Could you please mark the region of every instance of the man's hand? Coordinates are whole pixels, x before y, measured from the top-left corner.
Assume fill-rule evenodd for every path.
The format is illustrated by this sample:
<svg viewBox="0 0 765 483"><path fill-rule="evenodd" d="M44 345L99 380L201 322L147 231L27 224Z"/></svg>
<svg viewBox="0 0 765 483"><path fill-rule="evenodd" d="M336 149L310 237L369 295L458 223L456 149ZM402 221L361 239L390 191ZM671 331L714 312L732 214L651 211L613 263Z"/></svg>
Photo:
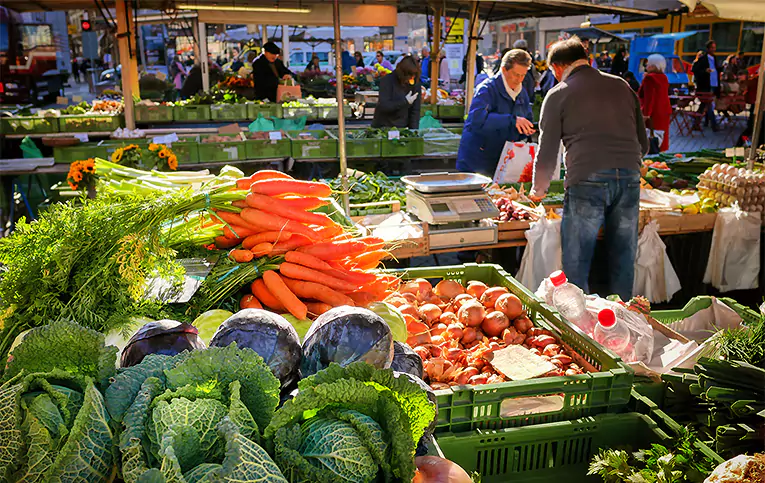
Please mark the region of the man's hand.
<svg viewBox="0 0 765 483"><path fill-rule="evenodd" d="M706 69L707 74L708 73L712 73L713 72L711 68L710 68Z"/></svg>
<svg viewBox="0 0 765 483"><path fill-rule="evenodd" d="M411 93L406 95L406 99L410 105L414 103L417 98L419 94L416 92L411 92Z"/></svg>
<svg viewBox="0 0 765 483"><path fill-rule="evenodd" d="M516 127L518 131L522 134L527 135L532 135L535 131L532 122L526 119L521 117L517 117L516 122Z"/></svg>
<svg viewBox="0 0 765 483"><path fill-rule="evenodd" d="M546 193L537 193L533 188L532 190L528 196L534 203L537 203L541 202L544 197L545 197Z"/></svg>
<svg viewBox="0 0 765 483"><path fill-rule="evenodd" d="M281 78L284 80L288 80L292 77L291 76L290 74L286 74Z"/></svg>

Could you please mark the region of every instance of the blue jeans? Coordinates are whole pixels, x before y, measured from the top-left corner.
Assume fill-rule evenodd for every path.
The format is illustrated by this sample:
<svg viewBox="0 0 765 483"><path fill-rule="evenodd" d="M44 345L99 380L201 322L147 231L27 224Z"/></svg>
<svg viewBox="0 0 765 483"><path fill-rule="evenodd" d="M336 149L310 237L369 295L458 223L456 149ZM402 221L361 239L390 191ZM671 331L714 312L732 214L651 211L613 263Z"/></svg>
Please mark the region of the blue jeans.
<svg viewBox="0 0 765 483"><path fill-rule="evenodd" d="M588 279L599 230L604 227L606 247L609 263L609 285L610 293L617 294L625 301L632 297L633 278L638 236L640 186L640 173L635 170L614 169L597 172L591 175L588 179L566 188L564 200L564 211L561 229L562 257L563 268L568 280L581 288L585 293L589 293Z"/></svg>

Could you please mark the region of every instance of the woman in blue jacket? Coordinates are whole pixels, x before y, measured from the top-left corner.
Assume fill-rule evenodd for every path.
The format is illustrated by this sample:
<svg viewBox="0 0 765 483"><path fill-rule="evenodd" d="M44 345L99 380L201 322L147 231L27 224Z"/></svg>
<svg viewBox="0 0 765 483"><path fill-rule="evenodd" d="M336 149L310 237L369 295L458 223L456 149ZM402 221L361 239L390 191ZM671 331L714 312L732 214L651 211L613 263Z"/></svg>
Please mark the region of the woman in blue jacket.
<svg viewBox="0 0 765 483"><path fill-rule="evenodd" d="M464 128L457 159L457 169L464 172L474 172L484 174L491 177L494 173L503 148L506 141L517 142L524 136L533 134L532 111L530 102L522 84L532 60L528 53L520 49L513 49L505 54L502 59L502 67L498 74L482 83L476 90Z"/></svg>

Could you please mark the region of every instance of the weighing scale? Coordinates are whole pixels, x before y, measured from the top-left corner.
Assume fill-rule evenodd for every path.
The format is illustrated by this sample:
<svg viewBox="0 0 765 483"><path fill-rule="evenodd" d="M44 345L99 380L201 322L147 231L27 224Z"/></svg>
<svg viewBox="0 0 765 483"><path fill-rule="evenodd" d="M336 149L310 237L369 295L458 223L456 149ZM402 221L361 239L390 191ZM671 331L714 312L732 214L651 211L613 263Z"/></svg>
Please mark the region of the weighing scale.
<svg viewBox="0 0 765 483"><path fill-rule="evenodd" d="M429 225L429 243L432 248L445 248L491 244L496 243L498 238L497 226L491 220L499 215L499 211L483 188L493 180L483 175L471 173L433 173L401 177L403 183L408 184L407 195L407 211Z"/></svg>

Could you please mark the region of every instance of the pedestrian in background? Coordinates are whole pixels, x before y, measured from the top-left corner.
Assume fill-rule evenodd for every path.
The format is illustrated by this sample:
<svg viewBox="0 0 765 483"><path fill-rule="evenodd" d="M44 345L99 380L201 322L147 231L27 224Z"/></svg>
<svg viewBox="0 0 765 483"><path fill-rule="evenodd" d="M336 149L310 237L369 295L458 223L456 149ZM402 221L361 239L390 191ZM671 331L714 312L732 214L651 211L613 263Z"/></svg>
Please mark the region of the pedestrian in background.
<svg viewBox="0 0 765 483"><path fill-rule="evenodd" d="M649 154L658 154L669 149L669 132L672 109L669 97L669 82L665 73L666 67L666 59L658 54L652 54L647 58L646 71L639 89L638 95L649 136L650 146Z"/></svg>

